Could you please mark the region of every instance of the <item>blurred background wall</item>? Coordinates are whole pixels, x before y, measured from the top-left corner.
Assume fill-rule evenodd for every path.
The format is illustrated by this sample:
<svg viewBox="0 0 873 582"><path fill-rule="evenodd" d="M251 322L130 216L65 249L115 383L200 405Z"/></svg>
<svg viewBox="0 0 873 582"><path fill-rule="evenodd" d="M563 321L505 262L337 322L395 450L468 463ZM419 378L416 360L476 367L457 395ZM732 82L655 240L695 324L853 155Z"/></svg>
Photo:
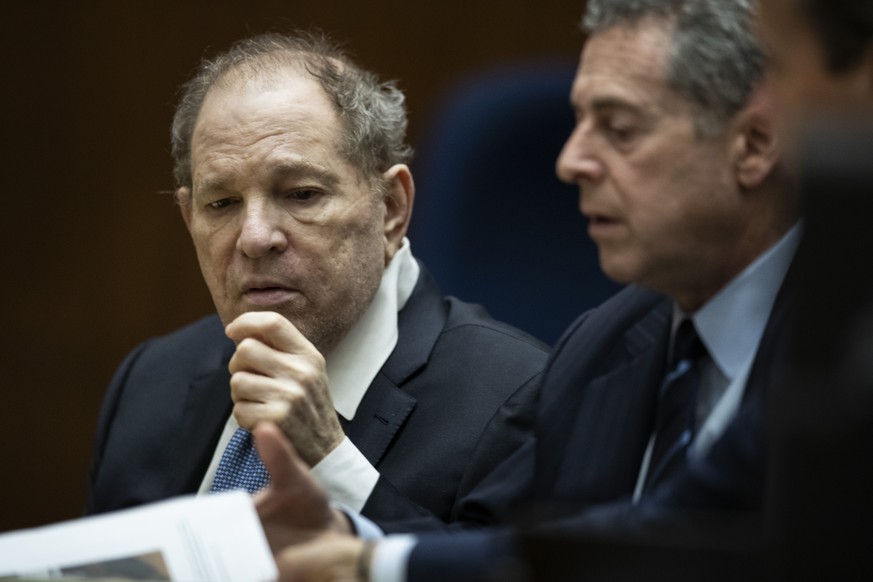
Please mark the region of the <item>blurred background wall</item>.
<svg viewBox="0 0 873 582"><path fill-rule="evenodd" d="M296 26L317 26L344 41L358 60L384 77L398 79L409 97L411 142L417 147L429 130L429 122L448 88L482 70L512 62L562 61L573 65L582 42L577 23L585 3L579 0L453 0L436 2L323 0L176 1L81 0L76 2L33 0L2 5L2 110L4 114L0 164L2 192L2 325L0 329L0 449L2 456L0 531L37 525L78 516L83 503L88 456L99 406L111 374L124 355L143 339L170 331L213 310L190 243L169 193L173 186L167 135L177 90L199 59L246 35Z"/></svg>

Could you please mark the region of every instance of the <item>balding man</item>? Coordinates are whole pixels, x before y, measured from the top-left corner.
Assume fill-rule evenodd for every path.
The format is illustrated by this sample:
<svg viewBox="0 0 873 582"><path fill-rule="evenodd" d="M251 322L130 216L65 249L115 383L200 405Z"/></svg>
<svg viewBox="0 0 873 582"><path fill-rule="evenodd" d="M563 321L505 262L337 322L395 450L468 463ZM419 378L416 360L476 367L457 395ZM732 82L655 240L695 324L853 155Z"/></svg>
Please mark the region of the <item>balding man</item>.
<svg viewBox="0 0 873 582"><path fill-rule="evenodd" d="M168 335L142 344L127 357L112 381L99 423L88 504L90 513L119 509L182 494L242 488L255 493L269 478L253 447L248 429L264 419L278 423L334 500L380 520L423 516L452 521L466 493L527 437L540 373L547 355L546 347L526 334L489 318L482 308L445 297L412 255L406 233L412 209L414 189L405 137L406 117L403 94L391 83L381 83L323 36L298 32L245 39L202 65L185 87L174 118L172 133L178 203L218 313Z"/></svg>

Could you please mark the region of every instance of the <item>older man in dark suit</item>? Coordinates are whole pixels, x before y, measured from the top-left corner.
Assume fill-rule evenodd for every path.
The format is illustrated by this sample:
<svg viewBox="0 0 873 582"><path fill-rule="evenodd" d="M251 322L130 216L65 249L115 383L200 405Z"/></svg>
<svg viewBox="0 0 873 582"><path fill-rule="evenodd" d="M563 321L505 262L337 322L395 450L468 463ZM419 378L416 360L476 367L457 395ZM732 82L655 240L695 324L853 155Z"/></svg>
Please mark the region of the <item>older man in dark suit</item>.
<svg viewBox="0 0 873 582"><path fill-rule="evenodd" d="M138 348L123 362L112 383L100 418L87 507L92 513L118 509L182 494L242 487L253 493L269 478L251 443L250 428L264 419L278 423L334 500L374 518L429 516L445 522L454 519L461 501L492 468L512 453L529 434L539 375L547 356L546 347L526 334L491 319L483 309L444 296L413 256L406 236L415 190L409 168L404 95L391 83L381 83L322 36L300 32L247 39L203 64L185 88L172 125L178 200L218 313Z"/></svg>

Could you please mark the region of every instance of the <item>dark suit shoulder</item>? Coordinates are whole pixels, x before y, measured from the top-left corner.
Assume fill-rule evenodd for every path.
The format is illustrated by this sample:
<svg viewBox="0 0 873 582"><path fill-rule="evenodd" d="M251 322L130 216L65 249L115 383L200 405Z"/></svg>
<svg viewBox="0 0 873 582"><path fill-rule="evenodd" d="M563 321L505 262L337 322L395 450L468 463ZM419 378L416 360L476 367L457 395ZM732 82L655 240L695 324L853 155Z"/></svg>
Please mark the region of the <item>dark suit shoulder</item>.
<svg viewBox="0 0 873 582"><path fill-rule="evenodd" d="M224 335L223 326L218 316L213 314L163 336L157 336L144 341L130 352L116 370L105 398L101 420L109 422L122 396L147 400L158 397L154 392L161 387L176 391L178 386L184 386L190 380L224 367L234 344Z"/></svg>
<svg viewBox="0 0 873 582"><path fill-rule="evenodd" d="M504 363L515 361L531 371L527 377L542 369L550 352L549 347L530 335L510 325L493 319L482 306L464 302L451 296L445 297L423 266L415 290L398 318L399 339L394 351L383 368L383 373L396 384L402 386L412 377L427 371L429 375L439 370L438 377L443 378L448 374L466 378L471 375L476 379L472 382L468 377L462 385L474 384L490 375ZM462 361L473 361L471 366L463 368ZM506 386L518 386L517 377ZM500 385L500 379L495 378L491 385Z"/></svg>
<svg viewBox="0 0 873 582"><path fill-rule="evenodd" d="M565 351L578 349L579 343L603 345L607 340L620 338L623 332L634 326L643 318L647 316L656 308L670 303L666 296L635 286L628 286L597 307L581 315L564 333L556 345L555 354Z"/></svg>
<svg viewBox="0 0 873 582"><path fill-rule="evenodd" d="M550 354L549 347L537 339L510 325L492 319L484 308L478 305L462 302L450 296L446 301L448 308L447 321L435 344L428 367L432 369L436 366L453 370L464 380L454 385L463 390L476 389L480 394L481 399L488 392L501 399L507 398L523 385L542 372ZM452 391L451 387L445 386L440 389L445 393ZM492 401L489 406L497 406L499 401Z"/></svg>
<svg viewBox="0 0 873 582"><path fill-rule="evenodd" d="M166 335L147 340L131 351L114 375L101 409L91 467L87 512L94 513L123 508L196 491L231 405L227 364L234 345L224 334L218 315L211 315Z"/></svg>
<svg viewBox="0 0 873 582"><path fill-rule="evenodd" d="M207 373L223 365L223 360L227 358L234 344L225 336L223 324L217 314L212 314L165 335L150 339L142 347L139 359L154 362L160 362L162 367L171 368L178 374L177 366L184 365L185 369L193 371L201 370L203 373Z"/></svg>
<svg viewBox="0 0 873 582"><path fill-rule="evenodd" d="M665 296L634 286L628 286L598 307L586 312L573 323L558 341L546 373L547 379L553 377L564 378L560 385L574 384L566 379L568 375L574 376L583 372L589 378L615 365L617 359L625 360L634 356L635 352L663 339L663 333L671 311L671 303Z"/></svg>
<svg viewBox="0 0 873 582"><path fill-rule="evenodd" d="M143 411L149 410L156 414L166 414L156 402L178 402L185 394L190 383L215 375L217 371L224 373L234 348L234 343L225 336L222 323L217 315L213 314L163 336L159 336L145 341L131 352L117 370L107 393L103 414L115 415L118 404L132 409L135 419L144 416Z"/></svg>
<svg viewBox="0 0 873 582"><path fill-rule="evenodd" d="M443 335L457 332L469 334L470 339L482 338L505 344L506 348L548 356L550 348L544 343L525 332L506 323L493 319L481 305L464 302L454 297L448 296L445 301L448 307L448 316L446 324L443 330Z"/></svg>

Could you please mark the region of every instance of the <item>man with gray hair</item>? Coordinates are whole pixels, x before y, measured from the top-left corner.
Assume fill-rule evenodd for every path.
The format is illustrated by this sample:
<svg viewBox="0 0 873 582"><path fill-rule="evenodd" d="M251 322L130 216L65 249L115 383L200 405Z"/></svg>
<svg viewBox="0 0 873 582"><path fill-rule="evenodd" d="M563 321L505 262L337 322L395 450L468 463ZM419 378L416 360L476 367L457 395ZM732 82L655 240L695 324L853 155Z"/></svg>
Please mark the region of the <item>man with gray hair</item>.
<svg viewBox="0 0 873 582"><path fill-rule="evenodd" d="M648 536L653 526L666 544L666 526L678 519L680 530L701 542L700 523L683 519L697 511L759 516L765 489L766 447L761 434L764 398L782 376L782 353L794 287L789 273L800 234L797 197L782 164L771 97L765 78L765 57L751 32L753 2L746 0L589 0L584 29L588 35L570 98L578 120L556 164L559 177L579 186L579 205L607 276L629 287L573 324L557 346L544 375L534 439L496 469L466 501L459 517L482 523L511 524L516 511L525 509L541 527ZM501 531L386 538L378 543L330 533L277 554L280 571L293 580L330 579L414 580L495 580L518 574L518 537ZM286 541L297 525L338 530L339 516L317 511L319 494L273 426L258 427L259 446L277 478L260 503L262 522L272 536L284 519ZM535 579L580 579L587 570L567 572L550 563L552 570L534 570ZM662 572L625 570L633 578L657 578ZM399 529L383 521L378 523L386 532ZM581 567L602 567L590 560ZM299 511L303 499L309 511Z"/></svg>
<svg viewBox="0 0 873 582"><path fill-rule="evenodd" d="M216 58L204 61L184 90L173 121L172 138L178 203L218 313L135 349L116 372L102 410L90 479L88 512L110 511L182 494L240 488L256 493L270 479L252 444L250 429L260 420L279 424L333 500L375 519L430 518L449 522L467 493L528 436L539 377L548 349L526 334L489 318L482 308L444 297L412 255L406 235L414 198L403 93L357 65L324 35L297 32L286 35L273 34L242 40Z"/></svg>

